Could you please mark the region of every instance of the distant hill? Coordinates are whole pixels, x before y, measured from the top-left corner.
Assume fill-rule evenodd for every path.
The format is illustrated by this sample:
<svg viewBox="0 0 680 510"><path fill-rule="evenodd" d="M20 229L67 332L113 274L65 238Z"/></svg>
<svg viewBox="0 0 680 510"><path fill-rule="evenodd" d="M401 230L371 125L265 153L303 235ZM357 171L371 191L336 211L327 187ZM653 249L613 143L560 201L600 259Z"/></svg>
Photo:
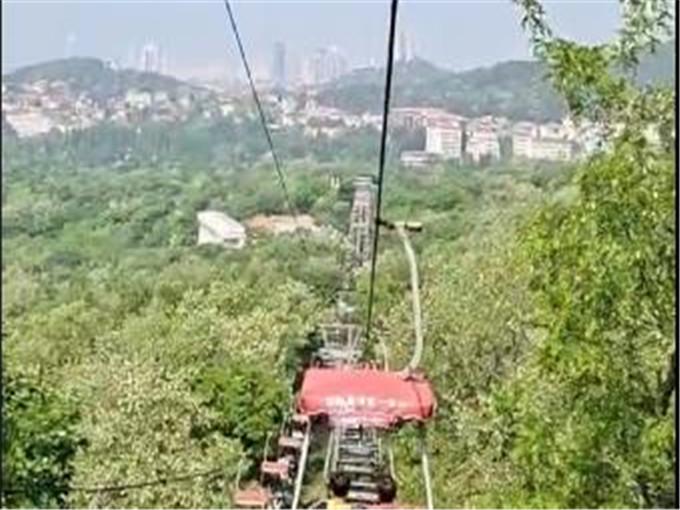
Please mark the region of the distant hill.
<svg viewBox="0 0 680 510"><path fill-rule="evenodd" d="M540 121L557 120L563 115L565 106L545 78L547 69L537 61L508 61L489 67L460 72L444 70L422 59L415 59L411 62L396 64L393 85L393 106L410 106L414 105L443 107L467 116L476 116L491 114L518 120L524 119ZM383 98L384 69L359 69L323 87L319 94L319 102L356 112L368 110L379 113ZM670 84L675 77L674 58L674 40L661 46L656 53L643 58L638 71L638 79L645 83L661 82Z"/></svg>
<svg viewBox="0 0 680 510"><path fill-rule="evenodd" d="M111 98L123 96L129 89L137 89L153 91L164 91L170 94L177 94L183 91L201 94L210 94L204 89L181 81L169 76L126 69L117 70L97 58L71 58L51 61L21 68L3 76L2 81L9 88L41 80L60 81L67 83L72 93L85 93L96 101L103 102Z"/></svg>

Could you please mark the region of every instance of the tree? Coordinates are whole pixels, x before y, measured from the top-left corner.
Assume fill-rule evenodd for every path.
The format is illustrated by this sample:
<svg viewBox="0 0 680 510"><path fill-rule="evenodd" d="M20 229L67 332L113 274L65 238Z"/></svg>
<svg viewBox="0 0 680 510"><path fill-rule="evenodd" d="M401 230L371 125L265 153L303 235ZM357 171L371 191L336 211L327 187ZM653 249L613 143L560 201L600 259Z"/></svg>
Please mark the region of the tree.
<svg viewBox="0 0 680 510"><path fill-rule="evenodd" d="M3 370L3 430L2 445L3 465L2 480L4 495L3 506L12 507L64 507L74 472L74 455L86 443L77 430L80 415L74 403L56 391L47 389L36 381L34 377L19 373L10 374Z"/></svg>

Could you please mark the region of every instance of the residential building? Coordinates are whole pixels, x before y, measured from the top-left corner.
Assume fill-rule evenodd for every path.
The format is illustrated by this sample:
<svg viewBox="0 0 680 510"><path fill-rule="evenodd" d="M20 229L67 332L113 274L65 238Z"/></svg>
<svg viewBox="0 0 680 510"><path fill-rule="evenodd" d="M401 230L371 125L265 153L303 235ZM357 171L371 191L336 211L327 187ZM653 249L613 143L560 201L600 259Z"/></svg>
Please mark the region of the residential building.
<svg viewBox="0 0 680 510"><path fill-rule="evenodd" d="M390 120L393 125L411 129L424 128L429 124L452 123L459 123L465 120L464 117L450 113L440 108L424 107L403 107L392 110L390 116Z"/></svg>
<svg viewBox="0 0 680 510"><path fill-rule="evenodd" d="M199 225L198 236L198 245L209 244L215 244L232 249L240 249L244 247L246 242L246 231L244 226L235 220L223 213L215 211L201 211L197 215Z"/></svg>
<svg viewBox="0 0 680 510"><path fill-rule="evenodd" d="M143 91L132 89L127 92L125 98L125 102L132 108L138 109L142 109L151 106L153 99L152 94L147 91Z"/></svg>
<svg viewBox="0 0 680 510"><path fill-rule="evenodd" d="M49 118L38 111L19 111L21 112L6 113L6 119L16 133L20 137L30 137L48 133L54 128L56 128L55 124Z"/></svg>
<svg viewBox="0 0 680 510"><path fill-rule="evenodd" d="M429 166L437 160L437 156L433 153L424 151L403 151L400 156L400 161L405 167L414 168L424 168Z"/></svg>
<svg viewBox="0 0 680 510"><path fill-rule="evenodd" d="M426 128L426 144L425 151L431 153L438 155L446 159L455 159L460 160L462 156L462 149L463 131L460 123L454 122L429 122Z"/></svg>
<svg viewBox="0 0 680 510"><path fill-rule="evenodd" d="M512 142L513 156L517 158L551 161L567 161L571 159L574 153L574 144L570 137L570 131L565 123L551 123L539 125L525 122L514 125L512 136Z"/></svg>
<svg viewBox="0 0 680 510"><path fill-rule="evenodd" d="M484 161L500 160L500 142L497 133L493 130L488 128L486 129L479 129L470 132L467 141L465 151L466 157L476 163Z"/></svg>
<svg viewBox="0 0 680 510"><path fill-rule="evenodd" d="M485 161L500 160L500 144L498 130L500 125L492 116L486 116L479 119L475 119L469 123L466 130L467 138L465 148L465 156L475 163L479 163Z"/></svg>
<svg viewBox="0 0 680 510"><path fill-rule="evenodd" d="M571 159L573 154L573 145L571 141L561 138L551 138L543 137L532 140L532 159L548 161L567 161Z"/></svg>
<svg viewBox="0 0 680 510"><path fill-rule="evenodd" d="M534 123L528 122L519 122L512 128L512 145L513 157L520 158L531 159L533 156L533 141L538 135L538 128Z"/></svg>

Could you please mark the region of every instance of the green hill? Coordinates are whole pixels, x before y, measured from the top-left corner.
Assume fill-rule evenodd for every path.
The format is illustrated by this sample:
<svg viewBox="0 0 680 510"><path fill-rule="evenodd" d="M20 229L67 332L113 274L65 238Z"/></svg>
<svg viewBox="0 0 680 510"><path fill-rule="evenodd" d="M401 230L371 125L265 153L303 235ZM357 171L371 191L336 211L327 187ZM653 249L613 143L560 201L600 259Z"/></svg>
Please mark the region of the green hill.
<svg viewBox="0 0 680 510"><path fill-rule="evenodd" d="M489 114L508 117L517 120L529 119L538 121L557 120L563 115L564 105L546 80L546 69L542 64L532 61L511 61L462 72L447 71L421 59L416 59L410 62L398 64L395 69L393 100L393 106L433 106L442 107L467 116L477 116ZM325 86L319 93L320 102L355 112L366 111L380 112L383 98L384 69L360 69ZM674 78L674 41L669 41L661 46L656 53L643 58L638 71L638 79L644 83L669 82Z"/></svg>
<svg viewBox="0 0 680 510"><path fill-rule="evenodd" d="M3 83L11 87L41 80L56 81L62 81L68 84L72 93L84 93L98 101L102 101L123 95L130 89L140 89L154 91L164 91L170 94L176 94L184 92L198 94L208 94L208 91L181 81L169 76L127 69L117 70L98 59L81 57L57 60L47 62L21 68L9 74L3 76Z"/></svg>
<svg viewBox="0 0 680 510"><path fill-rule="evenodd" d="M395 68L393 106L433 106L445 108L467 116L475 116L489 114L500 115L518 119L546 120L559 117L561 113L561 102L543 79L544 70L538 63L512 61L464 72L453 72L439 68L421 58L410 62L398 64ZM356 112L368 110L377 113L381 110L383 94L384 69L360 69L324 87L319 94L319 102Z"/></svg>

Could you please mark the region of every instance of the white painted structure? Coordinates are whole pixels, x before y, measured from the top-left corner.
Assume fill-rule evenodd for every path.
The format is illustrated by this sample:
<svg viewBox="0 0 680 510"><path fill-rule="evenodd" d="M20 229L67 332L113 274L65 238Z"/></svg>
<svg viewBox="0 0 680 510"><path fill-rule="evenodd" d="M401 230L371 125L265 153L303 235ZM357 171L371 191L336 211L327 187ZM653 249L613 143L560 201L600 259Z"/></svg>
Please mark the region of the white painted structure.
<svg viewBox="0 0 680 510"><path fill-rule="evenodd" d="M15 131L19 137L30 137L45 134L56 127L54 122L49 118L38 111L23 111L25 112L6 113L6 119Z"/></svg>
<svg viewBox="0 0 680 510"><path fill-rule="evenodd" d="M462 140L463 134L460 124L456 123L440 123L436 122L427 126L426 131L426 143L425 152L436 154L446 159L461 159L462 151Z"/></svg>
<svg viewBox="0 0 680 510"><path fill-rule="evenodd" d="M483 160L500 160L500 144L498 135L493 125L486 123L480 123L469 128L467 141L465 149L466 156L475 163L479 163Z"/></svg>
<svg viewBox="0 0 680 510"><path fill-rule="evenodd" d="M569 161L572 157L573 151L572 142L561 138L540 138L532 140L532 151L533 159L548 161Z"/></svg>
<svg viewBox="0 0 680 510"><path fill-rule="evenodd" d="M518 158L549 161L567 161L573 158L574 152L574 145L569 136L569 131L564 125L555 123L540 125L529 123L519 123L514 126L512 138L513 156Z"/></svg>
<svg viewBox="0 0 680 510"><path fill-rule="evenodd" d="M437 157L435 154L424 151L403 151L400 155L400 161L403 166L413 168L424 168L430 165L436 161Z"/></svg>
<svg viewBox="0 0 680 510"><path fill-rule="evenodd" d="M197 215L199 225L198 238L198 245L209 244L217 244L232 249L240 249L245 246L246 238L246 232L245 227L235 220L223 213L215 211L201 211Z"/></svg>

